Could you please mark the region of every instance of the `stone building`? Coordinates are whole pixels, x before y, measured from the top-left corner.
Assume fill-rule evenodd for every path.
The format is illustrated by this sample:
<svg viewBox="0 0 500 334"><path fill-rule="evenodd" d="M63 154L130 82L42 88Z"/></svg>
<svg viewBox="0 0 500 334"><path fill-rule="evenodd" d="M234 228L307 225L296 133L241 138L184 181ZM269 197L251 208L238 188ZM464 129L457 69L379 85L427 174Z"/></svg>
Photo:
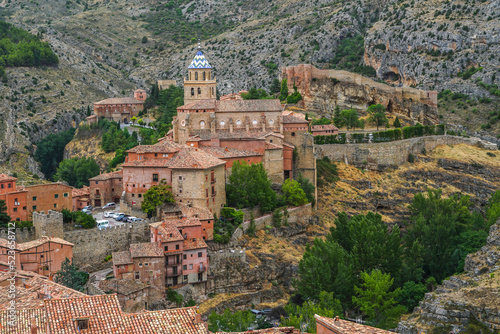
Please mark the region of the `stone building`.
<svg viewBox="0 0 500 334"><path fill-rule="evenodd" d="M311 126L311 132L313 136L328 135L338 135L339 131L339 130L335 125L331 124L326 124L324 125L315 125Z"/></svg>
<svg viewBox="0 0 500 334"><path fill-rule="evenodd" d="M15 184L18 179L4 174L0 174L0 199L5 201L7 208L7 213L13 221L26 221L32 219L32 213L38 211L58 210L67 209L71 210L73 206L72 199L72 187L61 183L42 184L38 185L23 187L19 187Z"/></svg>
<svg viewBox="0 0 500 334"><path fill-rule="evenodd" d="M36 240L24 243L17 243L12 250L7 239L0 239L0 261L9 263L14 255L15 266L21 270L30 271L42 275L52 277L61 267L62 262L67 258L72 261L72 250L74 245L60 238L52 237L43 237ZM15 255L8 252L14 251Z"/></svg>
<svg viewBox="0 0 500 334"><path fill-rule="evenodd" d="M123 175L122 171L118 171L114 172L101 174L93 178L89 179L90 190L89 191L90 201L90 205L96 207L100 207L110 202L119 203L122 195L123 187Z"/></svg>
<svg viewBox="0 0 500 334"><path fill-rule="evenodd" d="M216 100L216 76L213 77L211 72L212 68L203 54L199 46L199 50L188 68L188 78L184 80L184 103L189 104L193 102L205 100Z"/></svg>
<svg viewBox="0 0 500 334"><path fill-rule="evenodd" d="M149 308L148 307L148 303L150 302L149 295L150 286L141 282L133 280L119 279L114 278L106 280L100 281L98 285L99 289L106 293L114 293L116 294L121 307L124 312L135 312Z"/></svg>
<svg viewBox="0 0 500 334"><path fill-rule="evenodd" d="M134 92L134 97L110 98L94 103L94 115L89 116L88 121L93 122L103 117L111 121L120 122L126 122L130 121L132 117L137 117L140 111L144 110L143 105L147 97L147 94L145 90L139 89Z"/></svg>
<svg viewBox="0 0 500 334"><path fill-rule="evenodd" d="M90 205L90 189L88 186L84 186L80 189L74 188L72 190L72 201L73 211L79 211L83 209L86 206Z"/></svg>
<svg viewBox="0 0 500 334"><path fill-rule="evenodd" d="M353 334L357 333L372 334L389 334L395 332L388 331L354 322L341 319L338 316L334 318L329 318L317 315L314 315L316 322L316 334Z"/></svg>

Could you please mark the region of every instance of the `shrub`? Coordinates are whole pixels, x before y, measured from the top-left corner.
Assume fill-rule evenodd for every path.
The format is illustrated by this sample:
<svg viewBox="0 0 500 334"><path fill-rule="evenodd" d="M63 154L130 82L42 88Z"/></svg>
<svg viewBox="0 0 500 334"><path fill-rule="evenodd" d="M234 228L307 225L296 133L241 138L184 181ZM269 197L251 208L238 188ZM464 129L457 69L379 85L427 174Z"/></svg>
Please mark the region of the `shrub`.
<svg viewBox="0 0 500 334"><path fill-rule="evenodd" d="M415 157L411 152L408 156L408 162L413 163L415 162Z"/></svg>

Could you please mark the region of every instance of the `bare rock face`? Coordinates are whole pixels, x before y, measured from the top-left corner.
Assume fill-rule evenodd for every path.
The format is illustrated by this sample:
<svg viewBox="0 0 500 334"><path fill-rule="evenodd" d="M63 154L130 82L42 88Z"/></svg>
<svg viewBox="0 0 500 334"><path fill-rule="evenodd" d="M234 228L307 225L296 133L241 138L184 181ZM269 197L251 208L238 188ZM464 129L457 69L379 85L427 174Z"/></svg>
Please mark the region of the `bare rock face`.
<svg viewBox="0 0 500 334"><path fill-rule="evenodd" d="M308 110L314 111L320 115L329 117L333 115L334 108L338 105L343 109L350 108L365 110L372 104L383 104L389 112L404 116L412 121L427 124L439 124L437 105L437 91L424 91L407 87L393 87L373 81L360 75L344 71L330 70L320 70L311 65L299 65L282 69L282 78L287 80L290 92L296 86L301 95Z"/></svg>
<svg viewBox="0 0 500 334"><path fill-rule="evenodd" d="M433 327L450 327L457 331L463 330L465 326L473 317L495 332L500 329L500 292L499 288L500 282L500 267L498 262L500 258L500 220L491 227L487 243L478 252L468 255L465 262L465 273L460 275L452 276L433 292L425 295L424 299L407 320L399 323L397 332L405 334L416 334Z"/></svg>

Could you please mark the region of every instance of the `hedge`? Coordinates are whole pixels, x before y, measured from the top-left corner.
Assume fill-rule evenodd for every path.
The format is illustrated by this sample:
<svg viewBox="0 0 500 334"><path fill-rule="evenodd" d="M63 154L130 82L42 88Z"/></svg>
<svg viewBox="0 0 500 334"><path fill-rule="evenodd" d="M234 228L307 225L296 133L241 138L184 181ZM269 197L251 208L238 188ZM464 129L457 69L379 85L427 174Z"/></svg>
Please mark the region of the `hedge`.
<svg viewBox="0 0 500 334"><path fill-rule="evenodd" d="M417 137L437 135L444 135L445 131L445 124L423 126L418 123L414 126L407 126L402 129L397 128L384 131L376 132L372 133L372 142L386 142ZM314 143L319 145L328 144L346 144L346 134L340 134L338 135L316 136L314 139ZM351 143L358 143L369 142L369 135L361 133L353 133L351 136Z"/></svg>

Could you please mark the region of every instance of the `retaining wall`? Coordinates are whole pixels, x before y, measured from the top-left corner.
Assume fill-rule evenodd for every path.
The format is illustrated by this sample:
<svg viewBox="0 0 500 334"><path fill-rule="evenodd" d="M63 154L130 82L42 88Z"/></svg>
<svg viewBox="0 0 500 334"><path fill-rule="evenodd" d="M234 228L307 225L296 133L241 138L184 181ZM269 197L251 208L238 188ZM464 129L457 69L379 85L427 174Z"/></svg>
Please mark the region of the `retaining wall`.
<svg viewBox="0 0 500 334"><path fill-rule="evenodd" d="M440 135L436 136L421 137L389 142L379 143L345 144L335 144L315 145L315 155L316 159L321 159L326 156L333 161L340 161L352 164L367 163L374 163L382 165L401 165L407 162L409 154L421 154L423 150L430 151L441 145L447 145L468 144L491 150L496 150L497 146L493 143L487 142L475 137L469 138L457 136Z"/></svg>

